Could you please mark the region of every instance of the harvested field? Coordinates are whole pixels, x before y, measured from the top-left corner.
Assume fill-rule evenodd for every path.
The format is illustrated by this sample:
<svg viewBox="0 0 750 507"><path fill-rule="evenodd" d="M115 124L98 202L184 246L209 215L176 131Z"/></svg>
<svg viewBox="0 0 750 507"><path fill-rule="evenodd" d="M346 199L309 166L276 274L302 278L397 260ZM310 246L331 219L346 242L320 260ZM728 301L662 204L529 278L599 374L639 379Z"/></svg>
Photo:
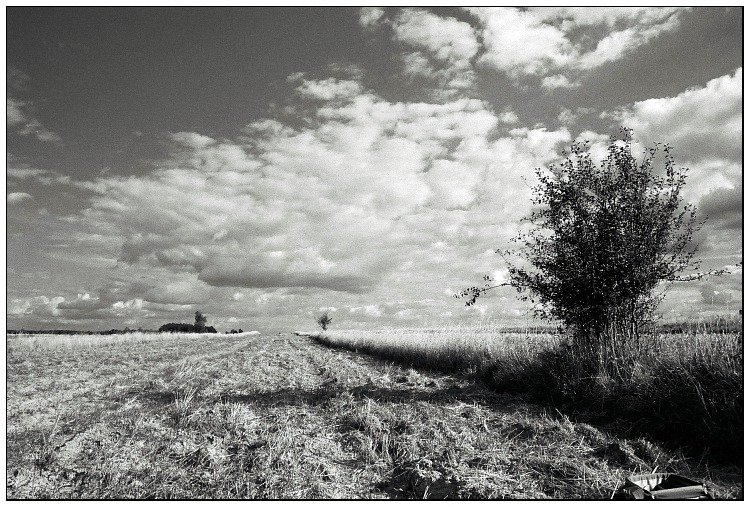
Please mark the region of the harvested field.
<svg viewBox="0 0 750 507"><path fill-rule="evenodd" d="M605 498L627 474L670 470L705 481L714 496L727 499L742 496L741 471L733 467L709 467L643 439L624 439L599 427L574 422L558 412L529 402L527 396L498 392L469 376L421 370L344 350L325 347L304 336L162 335L157 338L87 342L88 337L51 344L56 337L8 337L7 498L595 498Z"/></svg>

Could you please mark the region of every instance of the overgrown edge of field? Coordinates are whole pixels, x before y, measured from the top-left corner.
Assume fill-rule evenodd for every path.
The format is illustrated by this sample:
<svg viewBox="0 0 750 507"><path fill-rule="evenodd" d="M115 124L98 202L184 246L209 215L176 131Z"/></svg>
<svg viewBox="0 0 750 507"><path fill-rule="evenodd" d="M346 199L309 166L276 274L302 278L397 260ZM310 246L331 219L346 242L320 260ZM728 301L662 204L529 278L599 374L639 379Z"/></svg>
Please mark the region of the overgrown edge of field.
<svg viewBox="0 0 750 507"><path fill-rule="evenodd" d="M626 381L620 381L592 372L583 372L574 351L564 346L529 355L516 355L509 361L463 359L456 362L454 352L448 360L425 359L405 348L381 347L363 341L332 340L327 333L298 333L324 346L340 348L368 354L417 368L470 375L497 391L528 395L531 401L554 408L579 421L609 426L627 436L653 438L668 446L683 449L690 455L704 461L743 468L744 447L743 384L743 360L741 343L735 356L717 358L702 354L661 356L643 353L633 375ZM741 342L741 335L727 337Z"/></svg>

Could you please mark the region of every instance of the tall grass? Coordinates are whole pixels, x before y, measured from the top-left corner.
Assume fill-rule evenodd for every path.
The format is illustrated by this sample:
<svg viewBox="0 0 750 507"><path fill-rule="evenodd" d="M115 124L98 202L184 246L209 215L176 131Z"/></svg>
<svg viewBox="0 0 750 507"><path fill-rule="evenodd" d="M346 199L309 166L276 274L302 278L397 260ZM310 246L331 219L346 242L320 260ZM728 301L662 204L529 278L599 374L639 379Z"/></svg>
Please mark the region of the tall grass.
<svg viewBox="0 0 750 507"><path fill-rule="evenodd" d="M550 333L506 333L492 325L478 328L458 327L429 330L330 331L315 338L324 344L370 354L409 365L455 372L470 372L499 390L528 394L535 400L569 412L607 422L617 422L630 432L654 436L666 442L688 447L700 454L706 453L719 460L741 463L743 431L743 374L742 341L740 334L662 334L649 336L642 342L642 348L622 374L615 377L596 369L590 369L563 336Z"/></svg>
<svg viewBox="0 0 750 507"><path fill-rule="evenodd" d="M423 329L391 329L367 331L328 331L318 339L329 345L363 352L409 365L453 371L484 369L499 361L505 363L524 362L541 351L552 349L559 344L560 336L551 333L535 334L514 332L506 333L501 328L490 325L479 327L446 327L437 330Z"/></svg>

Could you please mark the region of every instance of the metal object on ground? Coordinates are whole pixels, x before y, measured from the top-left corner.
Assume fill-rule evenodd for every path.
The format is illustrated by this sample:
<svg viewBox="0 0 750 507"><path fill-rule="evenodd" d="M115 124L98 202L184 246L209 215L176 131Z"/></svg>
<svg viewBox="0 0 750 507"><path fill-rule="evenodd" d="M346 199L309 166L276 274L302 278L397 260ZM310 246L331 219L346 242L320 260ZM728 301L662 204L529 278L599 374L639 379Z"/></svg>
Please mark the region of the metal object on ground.
<svg viewBox="0 0 750 507"><path fill-rule="evenodd" d="M655 473L651 474L634 475L625 480L624 484L613 493L612 499L711 499L704 484L676 474L664 473Z"/></svg>

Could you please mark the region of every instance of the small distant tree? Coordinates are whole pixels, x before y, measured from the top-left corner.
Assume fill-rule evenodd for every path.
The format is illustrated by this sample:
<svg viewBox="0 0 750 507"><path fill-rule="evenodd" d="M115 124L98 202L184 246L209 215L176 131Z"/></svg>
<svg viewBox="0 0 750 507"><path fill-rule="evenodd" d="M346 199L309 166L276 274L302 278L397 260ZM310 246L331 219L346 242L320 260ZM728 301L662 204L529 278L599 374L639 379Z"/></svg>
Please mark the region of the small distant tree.
<svg viewBox="0 0 750 507"><path fill-rule="evenodd" d="M332 321L332 317L330 317L329 313L326 311L321 315L317 318L317 322L323 330L326 330L328 326Z"/></svg>
<svg viewBox="0 0 750 507"><path fill-rule="evenodd" d="M641 333L653 320L655 310L665 292L657 290L660 283L696 279L710 273L679 274L688 269L698 270L692 238L699 227L694 206L683 202L680 195L686 180L686 169L677 169L669 146L658 145L647 150L639 163L632 153L631 131L623 128L624 140L610 139L607 156L598 167L591 159L587 143L574 143L563 164L550 166L548 173L537 169L539 183L534 189L534 210L526 220L532 226L530 231L513 239L520 249L497 252L506 257L514 255L521 259L515 264L509 263L509 281L495 285L485 276L485 286L468 288L456 296L468 298L466 304L470 306L486 291L505 284L516 288L522 299L534 302L536 315L561 321L571 332L575 346L598 366L622 364L622 359L638 348ZM663 160L663 171L656 171L657 160Z"/></svg>
<svg viewBox="0 0 750 507"><path fill-rule="evenodd" d="M200 312L201 311L196 311L195 314L195 322L194 326L196 331L198 332L202 331L205 327L207 322L207 317Z"/></svg>

